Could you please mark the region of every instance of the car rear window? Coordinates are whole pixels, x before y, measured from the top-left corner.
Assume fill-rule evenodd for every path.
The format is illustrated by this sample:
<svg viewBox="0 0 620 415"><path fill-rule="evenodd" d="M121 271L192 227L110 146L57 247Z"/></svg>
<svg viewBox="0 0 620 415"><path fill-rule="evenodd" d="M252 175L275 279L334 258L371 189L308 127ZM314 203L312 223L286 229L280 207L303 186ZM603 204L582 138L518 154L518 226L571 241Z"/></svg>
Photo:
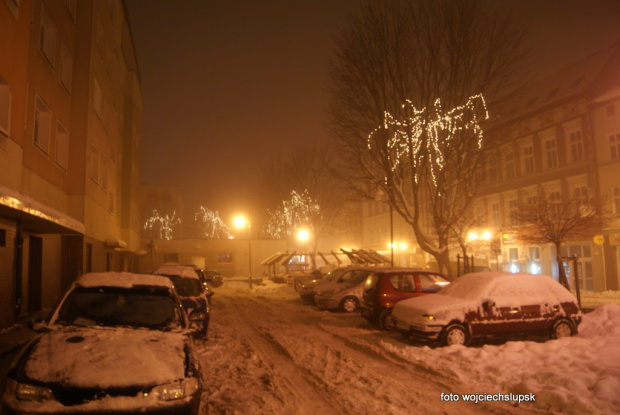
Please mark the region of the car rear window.
<svg viewBox="0 0 620 415"><path fill-rule="evenodd" d="M407 292L416 292L416 286L414 276L413 274L394 274L389 276L389 280L393 288L398 291Z"/></svg>
<svg viewBox="0 0 620 415"><path fill-rule="evenodd" d="M179 296L184 297L193 297L200 296L202 292L202 288L201 284L199 280L194 278L188 278L176 275L166 275L172 282Z"/></svg>

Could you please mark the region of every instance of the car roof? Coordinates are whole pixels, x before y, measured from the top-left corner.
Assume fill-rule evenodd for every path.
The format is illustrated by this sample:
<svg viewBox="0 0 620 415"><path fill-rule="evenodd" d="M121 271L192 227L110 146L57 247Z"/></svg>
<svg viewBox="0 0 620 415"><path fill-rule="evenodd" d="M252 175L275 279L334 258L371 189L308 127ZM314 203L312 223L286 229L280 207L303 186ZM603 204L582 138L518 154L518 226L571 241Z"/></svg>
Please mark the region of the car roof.
<svg viewBox="0 0 620 415"><path fill-rule="evenodd" d="M173 286L170 280L155 275L124 272L102 272L100 273L88 273L83 275L76 280L74 284L84 287L110 287L131 288L137 286L150 286L172 288Z"/></svg>
<svg viewBox="0 0 620 415"><path fill-rule="evenodd" d="M161 275L176 275L187 278L200 279L195 269L190 266L180 265L164 264L156 269L152 274Z"/></svg>

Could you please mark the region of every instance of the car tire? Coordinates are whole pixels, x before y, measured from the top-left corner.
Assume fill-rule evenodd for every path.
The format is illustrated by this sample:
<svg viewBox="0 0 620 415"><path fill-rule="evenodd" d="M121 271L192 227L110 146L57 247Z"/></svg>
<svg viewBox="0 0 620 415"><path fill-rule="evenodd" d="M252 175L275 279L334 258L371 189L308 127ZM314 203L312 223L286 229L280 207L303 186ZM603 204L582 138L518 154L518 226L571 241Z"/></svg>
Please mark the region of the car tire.
<svg viewBox="0 0 620 415"><path fill-rule="evenodd" d="M455 323L447 326L442 332L440 336L440 342L442 346L458 345L462 345L466 346L469 341L469 335L466 328L462 324Z"/></svg>
<svg viewBox="0 0 620 415"><path fill-rule="evenodd" d="M395 326L391 317L392 311L391 307L388 309L383 310L379 317L379 324L382 329L388 331L394 330Z"/></svg>
<svg viewBox="0 0 620 415"><path fill-rule="evenodd" d="M343 311L348 313L352 313L358 311L359 307L359 302L356 297L354 297L348 296L350 297L346 297L341 301L340 305L340 309Z"/></svg>
<svg viewBox="0 0 620 415"><path fill-rule="evenodd" d="M550 339L558 339L564 337L571 337L574 333L572 324L568 320L564 319L559 320L555 321L552 327L550 335Z"/></svg>

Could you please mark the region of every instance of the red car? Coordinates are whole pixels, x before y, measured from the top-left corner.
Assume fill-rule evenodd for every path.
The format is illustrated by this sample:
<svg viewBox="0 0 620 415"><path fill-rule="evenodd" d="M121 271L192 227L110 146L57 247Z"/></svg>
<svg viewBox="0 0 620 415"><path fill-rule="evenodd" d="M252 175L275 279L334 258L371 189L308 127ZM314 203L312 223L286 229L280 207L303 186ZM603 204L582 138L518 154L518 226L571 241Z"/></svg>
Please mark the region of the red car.
<svg viewBox="0 0 620 415"><path fill-rule="evenodd" d="M386 330L392 329L390 316L392 309L398 301L437 292L442 287L451 283L443 275L436 272L412 268L388 268L372 273L366 280L363 290L361 309L362 316L372 322L377 323Z"/></svg>

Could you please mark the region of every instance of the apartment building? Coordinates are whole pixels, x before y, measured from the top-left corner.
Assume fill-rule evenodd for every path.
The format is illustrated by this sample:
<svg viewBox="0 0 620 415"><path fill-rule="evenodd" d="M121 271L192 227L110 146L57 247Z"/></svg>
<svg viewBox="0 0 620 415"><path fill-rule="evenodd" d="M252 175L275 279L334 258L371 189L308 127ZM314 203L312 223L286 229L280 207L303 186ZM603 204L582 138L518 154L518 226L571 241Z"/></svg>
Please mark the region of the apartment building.
<svg viewBox="0 0 620 415"><path fill-rule="evenodd" d="M116 0L80 1L74 0L2 0L0 6L0 170L0 327L11 325L19 314L51 307L65 287L84 271L131 270L140 244L139 193L139 151L143 106L137 65L123 1Z"/></svg>

